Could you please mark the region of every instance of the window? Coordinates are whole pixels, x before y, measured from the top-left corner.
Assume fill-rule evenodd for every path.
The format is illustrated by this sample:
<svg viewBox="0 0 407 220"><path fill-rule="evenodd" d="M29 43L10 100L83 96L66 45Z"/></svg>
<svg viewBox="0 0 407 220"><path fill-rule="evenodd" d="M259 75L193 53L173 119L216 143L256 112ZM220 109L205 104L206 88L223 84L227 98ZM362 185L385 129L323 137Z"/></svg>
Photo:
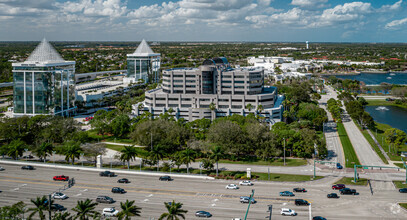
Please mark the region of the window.
<svg viewBox="0 0 407 220"><path fill-rule="evenodd" d="M178 98L168 98L169 101L178 101Z"/></svg>
<svg viewBox="0 0 407 220"><path fill-rule="evenodd" d="M242 100L240 99L232 99L232 102L242 102Z"/></svg>
<svg viewBox="0 0 407 220"><path fill-rule="evenodd" d="M155 107L165 107L165 104L156 104Z"/></svg>
<svg viewBox="0 0 407 220"><path fill-rule="evenodd" d="M244 86L236 86L233 88L239 88L244 89Z"/></svg>
<svg viewBox="0 0 407 220"><path fill-rule="evenodd" d="M192 106L189 104L185 104L181 105L181 108L190 108Z"/></svg>
<svg viewBox="0 0 407 220"><path fill-rule="evenodd" d="M183 83L183 80L173 80L173 82L178 82Z"/></svg>
<svg viewBox="0 0 407 220"><path fill-rule="evenodd" d="M186 90L186 94L196 94L196 92L192 90Z"/></svg>
<svg viewBox="0 0 407 220"><path fill-rule="evenodd" d="M180 105L176 104L169 104L168 107L175 108L176 108Z"/></svg>
<svg viewBox="0 0 407 220"><path fill-rule="evenodd" d="M174 93L181 94L184 92L181 90L174 90Z"/></svg>
<svg viewBox="0 0 407 220"><path fill-rule="evenodd" d="M219 102L228 102L230 100L228 99L218 99Z"/></svg>
<svg viewBox="0 0 407 220"><path fill-rule="evenodd" d="M195 83L197 81L193 80L186 80L186 83Z"/></svg>
<svg viewBox="0 0 407 220"><path fill-rule="evenodd" d="M233 94L238 95L244 95L244 91L235 91L235 93Z"/></svg>
<svg viewBox="0 0 407 220"><path fill-rule="evenodd" d="M174 78L182 78L184 76L182 75L173 75Z"/></svg>
<svg viewBox="0 0 407 220"><path fill-rule="evenodd" d="M189 88L195 88L197 86L195 85L187 85L184 87Z"/></svg>
<svg viewBox="0 0 407 220"><path fill-rule="evenodd" d="M231 76L229 75L222 75L222 78L231 78Z"/></svg>
<svg viewBox="0 0 407 220"><path fill-rule="evenodd" d="M232 105L232 109L242 109L242 106L240 105Z"/></svg>
<svg viewBox="0 0 407 220"><path fill-rule="evenodd" d="M185 101L191 101L191 98L183 98L180 100Z"/></svg>
<svg viewBox="0 0 407 220"><path fill-rule="evenodd" d="M244 75L235 75L234 78L244 78Z"/></svg>
<svg viewBox="0 0 407 220"><path fill-rule="evenodd" d="M219 105L218 107L222 109L223 108L224 109L229 108L229 105Z"/></svg>
<svg viewBox="0 0 407 220"><path fill-rule="evenodd" d="M235 81L236 84L242 84L246 81Z"/></svg>
<svg viewBox="0 0 407 220"><path fill-rule="evenodd" d="M156 97L156 100L167 100L164 98Z"/></svg>
<svg viewBox="0 0 407 220"><path fill-rule="evenodd" d="M200 99L200 101L210 101L210 99Z"/></svg>
<svg viewBox="0 0 407 220"><path fill-rule="evenodd" d="M209 108L209 105L200 105L200 108Z"/></svg>
<svg viewBox="0 0 407 220"><path fill-rule="evenodd" d="M173 87L182 88L184 86L182 85L173 85Z"/></svg>
<svg viewBox="0 0 407 220"><path fill-rule="evenodd" d="M222 94L231 94L231 91L222 91Z"/></svg>
<svg viewBox="0 0 407 220"><path fill-rule="evenodd" d="M231 81L222 81L222 83L231 83Z"/></svg>

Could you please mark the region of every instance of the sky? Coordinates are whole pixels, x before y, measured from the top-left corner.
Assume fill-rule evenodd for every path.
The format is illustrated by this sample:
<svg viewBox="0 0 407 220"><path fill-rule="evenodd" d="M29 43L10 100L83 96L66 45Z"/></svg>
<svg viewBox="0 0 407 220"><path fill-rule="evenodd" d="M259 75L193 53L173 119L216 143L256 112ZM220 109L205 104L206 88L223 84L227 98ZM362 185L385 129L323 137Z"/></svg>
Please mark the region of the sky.
<svg viewBox="0 0 407 220"><path fill-rule="evenodd" d="M327 0L173 0L169 1L159 0L0 0L0 41L39 41L44 37L51 41L140 41L144 38L148 41L228 41L283 42L407 42L407 0L373 0L369 1Z"/></svg>

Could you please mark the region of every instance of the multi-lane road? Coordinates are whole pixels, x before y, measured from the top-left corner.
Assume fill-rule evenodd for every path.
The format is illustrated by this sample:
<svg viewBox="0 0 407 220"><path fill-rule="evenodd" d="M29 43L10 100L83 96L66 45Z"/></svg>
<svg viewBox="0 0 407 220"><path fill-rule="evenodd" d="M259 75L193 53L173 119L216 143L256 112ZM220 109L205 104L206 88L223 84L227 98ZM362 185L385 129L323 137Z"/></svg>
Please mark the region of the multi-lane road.
<svg viewBox="0 0 407 220"><path fill-rule="evenodd" d="M63 192L70 197L64 201L56 201L70 210L75 206L77 201L89 198L95 200L98 195L107 195L118 201L113 204L99 204L96 209L101 212L104 207L115 207L119 209L121 202L127 199L136 201L136 205L142 208L140 217L134 219L157 219L165 211L164 202L175 200L184 204L183 208L188 210L186 219L196 219L194 212L200 210L210 211L213 215L212 219L222 219L243 218L248 205L239 203L239 196L248 196L253 188L255 192L254 198L259 202L250 206L249 219L264 219L267 215L267 205L273 205L273 219L284 219L291 218L279 215L281 208L290 208L299 213L294 219L308 219L309 214L307 206L298 207L294 206L294 198L308 199L312 204L312 216L323 216L329 219L407 219L407 212L399 208L396 202L407 202L406 194L401 194L395 189L387 190L375 189L373 195L368 187L362 186L353 187L361 194L355 196L345 195L338 199L329 199L325 196L333 191L330 187L335 178L329 177L313 182L291 183L263 182L255 182L255 186L242 186L237 190L228 190L224 187L230 183L238 183L238 181L228 180L205 180L185 178L175 178L174 181L166 182L159 181L157 177L120 174L116 177L99 177L98 172L54 169L56 168L39 168L33 171L21 170L21 166L13 165L2 165L6 170L0 172L0 206L9 205L19 201L23 201L30 205L30 199L35 197L50 194L67 183L53 181L52 177L56 175L67 175L76 179L76 185ZM280 191L291 190L295 187L304 187L309 191L305 193L296 193L296 197L288 198L278 196ZM111 194L111 187L119 186L127 190L127 194ZM118 184L117 179L127 177L132 182L129 184Z"/></svg>

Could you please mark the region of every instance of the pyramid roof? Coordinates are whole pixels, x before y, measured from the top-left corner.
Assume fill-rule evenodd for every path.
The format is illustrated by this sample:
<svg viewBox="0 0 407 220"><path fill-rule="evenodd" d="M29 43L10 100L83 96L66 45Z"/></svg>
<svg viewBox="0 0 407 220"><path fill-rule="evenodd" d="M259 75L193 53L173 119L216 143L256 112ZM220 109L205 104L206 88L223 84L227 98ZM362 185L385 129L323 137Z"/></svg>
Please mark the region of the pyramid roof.
<svg viewBox="0 0 407 220"><path fill-rule="evenodd" d="M35 49L30 55L26 61L26 62L45 63L65 62L65 61L61 56L52 46L45 38L42 41Z"/></svg>
<svg viewBox="0 0 407 220"><path fill-rule="evenodd" d="M154 54L154 53L145 40L143 39L134 53L135 54Z"/></svg>

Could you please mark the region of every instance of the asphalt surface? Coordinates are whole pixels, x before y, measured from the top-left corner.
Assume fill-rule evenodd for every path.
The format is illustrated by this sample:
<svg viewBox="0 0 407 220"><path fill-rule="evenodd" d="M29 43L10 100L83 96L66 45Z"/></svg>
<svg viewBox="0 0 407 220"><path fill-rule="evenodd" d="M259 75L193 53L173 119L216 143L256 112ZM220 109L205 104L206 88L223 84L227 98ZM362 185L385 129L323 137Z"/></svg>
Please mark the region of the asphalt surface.
<svg viewBox="0 0 407 220"><path fill-rule="evenodd" d="M283 219L292 218L279 215L281 208L291 208L299 214L294 219L309 219L308 206L295 207L293 199L297 198L306 199L312 203L312 216L323 216L329 219L407 219L407 212L398 206L396 202L407 202L407 196L394 189L374 189L374 194L372 195L369 187L363 186L350 187L356 189L361 195L344 195L337 199L330 199L326 198L327 193L336 192L330 188L332 182L339 178L328 177L313 182L291 183L263 182L254 182L255 186L242 186L237 190L228 190L224 187L230 183L238 183L238 180L200 180L184 178L177 178L169 182L159 181L157 177L128 175L120 175L116 177L101 177L95 172L64 170L49 168L38 168L34 170L21 170L20 166L1 164L6 170L0 172L0 206L9 205L19 201L23 201L30 205L30 199L35 197L49 194L63 187L66 182L56 182L51 179L56 175L65 175L75 178L76 184L71 188L63 191L69 198L65 200L55 202L64 206L69 210L75 206L77 201L89 198L95 200L98 195L107 195L118 201L112 204L99 204L96 209L101 212L104 207L117 207L120 211L120 203L127 199L136 201L136 205L142 208L140 217L133 219L157 219L165 211L164 202L175 200L184 204L183 208L189 211L185 219L197 219L194 215L195 211L202 210L208 211L213 214L212 219L222 219L243 218L248 205L239 203L239 196L248 196L254 188L257 203L250 206L250 211L247 219L264 219L267 215L267 205L273 204L273 219ZM295 193L296 197L288 198L279 196L279 192L287 190L291 191L295 187L304 187L309 191L305 193ZM125 194L111 194L111 187L120 186L129 192ZM130 180L131 184L118 184L117 179L126 177Z"/></svg>

